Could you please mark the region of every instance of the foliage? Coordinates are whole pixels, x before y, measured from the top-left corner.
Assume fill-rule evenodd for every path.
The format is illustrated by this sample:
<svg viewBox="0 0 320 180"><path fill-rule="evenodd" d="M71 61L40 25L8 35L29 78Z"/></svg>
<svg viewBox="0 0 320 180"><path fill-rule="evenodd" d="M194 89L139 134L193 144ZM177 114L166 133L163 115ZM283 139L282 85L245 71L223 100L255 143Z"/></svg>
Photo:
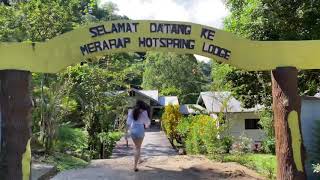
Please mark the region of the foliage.
<svg viewBox="0 0 320 180"><path fill-rule="evenodd" d="M224 136L223 138L222 136L221 142L221 146L224 151L224 153L230 153L231 149L232 151L232 146L234 142L234 138L231 136Z"/></svg>
<svg viewBox="0 0 320 180"><path fill-rule="evenodd" d="M264 139L264 141L262 143L262 148L264 152L269 154L273 154L277 153L275 151L275 139L273 136L272 138L268 138Z"/></svg>
<svg viewBox="0 0 320 180"><path fill-rule="evenodd" d="M53 147L56 136L57 124L62 121L63 118L69 113L74 110L74 106L71 104L69 104L70 99L68 98L71 88L73 85L69 77L53 76L52 78L56 81L49 84L49 85L42 88L35 87L34 90L36 104L33 116L37 124L34 124L35 130L40 130L36 133L38 133L40 142L44 145L46 151L49 153L53 150ZM33 74L34 77L37 78L37 74ZM36 95L41 94L41 97Z"/></svg>
<svg viewBox="0 0 320 180"><path fill-rule="evenodd" d="M100 156L104 153L101 148L104 144L110 153L112 147L112 143L100 142L99 134L111 134L108 142L115 139L111 132L119 130L124 121L124 116L127 107L124 94L117 93L121 90L125 90L132 85L140 85L142 81L143 62L141 62L141 56L134 53L109 54L100 58L92 58L84 61L80 64L68 68L67 70L57 74L49 74L33 73L33 99L35 103L35 107L32 114L33 122L32 128L33 132L33 136L39 138L49 154L54 154L53 150L71 153L79 157L86 158L96 158ZM111 3L99 4L99 0L71 0L67 1L57 0L31 0L27 1L19 1L19 3L11 3L11 6L5 6L0 2L0 41L37 42L46 41L55 37L84 25L103 20L128 19L127 17L116 15L117 8L115 4ZM94 156L86 156L89 150Z"/></svg>
<svg viewBox="0 0 320 180"><path fill-rule="evenodd" d="M255 170L260 173L266 176L270 179L275 179L276 177L276 159L275 155L261 154L253 154L247 153L249 154L226 154L222 157L222 161L225 162L237 162L243 165Z"/></svg>
<svg viewBox="0 0 320 180"><path fill-rule="evenodd" d="M102 158L109 158L112 154L112 150L113 150L115 146L117 141L119 141L122 136L123 136L123 132L107 132L109 133L104 132L97 135L100 140L100 144L101 142L105 148L104 150L104 154Z"/></svg>
<svg viewBox="0 0 320 180"><path fill-rule="evenodd" d="M14 41L20 41L24 40L25 33L20 29L17 27L21 27L22 25L21 19L19 17L19 13L17 12L16 11L14 7L10 6L5 6L0 4L0 25L1 23L0 30L0 41L5 41L9 42Z"/></svg>
<svg viewBox="0 0 320 180"><path fill-rule="evenodd" d="M192 121L193 121L193 116L189 116L185 117L182 117L181 121L178 124L176 128L178 135L178 136L184 140L186 139L188 134L189 134Z"/></svg>
<svg viewBox="0 0 320 180"><path fill-rule="evenodd" d="M259 123L261 126L266 136L262 143L262 150L266 153L270 153L275 154L275 136L273 120L273 115L271 110L269 109L264 109L260 111L259 110L259 115L260 119Z"/></svg>
<svg viewBox="0 0 320 180"><path fill-rule="evenodd" d="M264 105L266 107L270 107L272 102L271 87L271 82L270 73L268 72L249 72L238 70L236 70L226 75L226 78L229 83L231 87L231 90L236 99L240 100L245 108L251 108L258 104Z"/></svg>
<svg viewBox="0 0 320 180"><path fill-rule="evenodd" d="M171 104L167 106L166 107L161 119L162 120L162 124L165 131L168 136L169 139L172 144L175 139L178 139L178 136L177 127L180 121L182 116L180 112L180 108L179 105L171 105Z"/></svg>
<svg viewBox="0 0 320 180"><path fill-rule="evenodd" d="M252 147L252 139L251 139L247 137L243 134L234 142L236 143L233 143L232 148L232 153L237 153L239 154L251 152L252 148L251 145Z"/></svg>
<svg viewBox="0 0 320 180"><path fill-rule="evenodd" d="M201 91L208 91L212 88L210 88L212 81L212 68L214 61L205 62L203 61L198 61L198 66L202 73L203 79L203 81L201 85Z"/></svg>
<svg viewBox="0 0 320 180"><path fill-rule="evenodd" d="M185 140L187 154L188 153L193 154L214 154L222 150L220 149L219 148L219 142L220 142L218 138L219 130L216 125L216 120L206 115L198 115L192 117L192 121L188 135L186 141Z"/></svg>
<svg viewBox="0 0 320 180"><path fill-rule="evenodd" d="M58 171L65 171L71 169L83 168L84 167L88 165L88 162L85 161L81 159L74 157L70 155L59 153L55 153L52 155L45 158L44 162L55 165L57 167Z"/></svg>
<svg viewBox="0 0 320 180"><path fill-rule="evenodd" d="M228 82L226 77L227 77L228 74L233 72L233 68L229 65L227 64L223 64L215 62L212 62L212 69L211 74L212 78L211 89L213 91L230 91L230 82Z"/></svg>
<svg viewBox="0 0 320 180"><path fill-rule="evenodd" d="M273 115L272 111L270 109L266 109L266 108L264 109L259 111L259 119L260 117L259 123L261 126L266 136L266 137L270 138L274 138L275 134L274 130Z"/></svg>
<svg viewBox="0 0 320 180"><path fill-rule="evenodd" d="M226 30L235 33L239 36L254 40L305 40L320 39L320 34L319 32L320 24L316 22L320 15L320 2L316 1L293 1L281 0L277 1L263 0L247 0L243 1L231 0L227 0L227 5L231 12L230 16L226 18L224 25ZM237 70L228 75L228 80L236 97L242 101L245 107L252 107L258 104L263 104L267 107L271 107L271 80L269 72L248 72ZM300 94L313 96L319 90L319 70L310 70L306 71L300 71L299 76L299 86Z"/></svg>
<svg viewBox="0 0 320 180"><path fill-rule="evenodd" d="M142 81L142 73L137 74L134 68L128 68L135 60L141 58L135 55L123 53L118 55L111 55L105 56L97 63L92 63L89 59L90 66L85 66L82 68L78 65L64 72L57 74L33 74L35 108L33 112L33 133L40 138L47 151L50 152L54 149L59 149L61 144L68 143L59 141L57 138L63 136L63 133L71 133L65 128L57 132L56 130L59 125L63 123L72 123L72 125L83 127L89 132L89 143L91 150L96 151L100 150L98 138L93 136L95 132L99 133L112 131L119 127L114 125L114 120L121 116L125 112L126 104L122 99L123 95L105 95L106 92L113 92L127 88L129 83L136 81ZM126 18L115 14L117 8L115 4L109 3L98 6L98 0L72 0L68 1L54 0L50 1L44 0L30 0L8 6L0 5L0 41L31 41L36 42L49 40L59 35L79 27L80 25L87 24L101 20L110 20ZM57 147L53 147L55 141L58 141Z"/></svg>
<svg viewBox="0 0 320 180"><path fill-rule="evenodd" d="M318 163L319 164L315 164L311 165L313 166L313 172L316 173L320 173L320 164Z"/></svg>
<svg viewBox="0 0 320 180"><path fill-rule="evenodd" d="M72 30L76 24L80 23L81 15L81 11L80 0L63 1L57 0L48 1L44 0L31 0L26 2L20 3L9 7L5 7L2 5L0 5L0 13L4 15L0 17L4 22L5 26L1 26L2 30L0 34L0 40L7 41L43 41L54 37L62 33Z"/></svg>
<svg viewBox="0 0 320 180"><path fill-rule="evenodd" d="M180 143L186 148L188 153L195 154L201 153L214 155L215 154L228 153L231 149L234 140L231 136L227 136L220 137L220 134L223 134L224 130L226 129L224 125L217 128L217 122L220 119L213 119L212 117L205 115L199 115L193 116L183 117L177 126L177 130L178 136L181 141Z"/></svg>
<svg viewBox="0 0 320 180"><path fill-rule="evenodd" d="M204 81L202 72L199 68L197 61L194 56L189 54L185 55L172 53L162 53L148 52L146 55L145 67L145 71L143 74L143 80L142 87L145 89L158 89L162 95L178 96L181 103L194 103L198 95L201 91L201 86Z"/></svg>
<svg viewBox="0 0 320 180"><path fill-rule="evenodd" d="M93 158L103 157L102 145L98 136L101 133L105 132L107 133L113 131L115 127L115 120L125 112L127 102L124 93L117 93L116 90L126 86L124 81L125 77L122 72L114 71L109 71L99 67L99 65L93 64L87 64L83 65L79 65L67 68L66 75L70 76L75 84L72 93L75 98L80 103L84 123L89 135L89 148L92 153Z"/></svg>
<svg viewBox="0 0 320 180"><path fill-rule="evenodd" d="M77 128L73 128L68 125L63 125L59 127L57 139L55 147L61 152L64 153L68 151L69 151L74 155L83 159L87 159L89 157L85 157L87 148L88 148L88 133L85 131L81 129Z"/></svg>

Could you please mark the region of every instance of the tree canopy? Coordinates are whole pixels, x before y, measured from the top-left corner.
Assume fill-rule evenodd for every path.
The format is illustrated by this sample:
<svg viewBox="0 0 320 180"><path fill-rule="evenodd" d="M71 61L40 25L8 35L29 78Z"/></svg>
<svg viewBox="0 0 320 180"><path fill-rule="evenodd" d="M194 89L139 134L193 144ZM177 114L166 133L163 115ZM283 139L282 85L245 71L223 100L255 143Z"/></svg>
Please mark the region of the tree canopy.
<svg viewBox="0 0 320 180"><path fill-rule="evenodd" d="M201 91L202 83L204 82L202 70L199 67L196 58L192 55L188 54L184 55L172 53L167 53L149 52L146 54L145 71L143 75L143 80L142 87L146 89L158 89L162 95L178 96L181 103L195 103L197 97Z"/></svg>
<svg viewBox="0 0 320 180"><path fill-rule="evenodd" d="M306 40L319 39L320 35L319 31L320 25L319 21L320 15L320 2L316 1L297 1L293 0L289 1L285 0L247 0L241 1L233 0L229 0L226 2L231 13L229 17L227 17L224 24L226 30L237 34L242 37L248 38L254 40ZM226 76L226 78L230 81L233 92L239 99L243 101L245 107L252 107L258 103L271 107L271 80L269 72L247 72L236 70ZM319 80L320 74L318 70L299 71L299 85L300 93L304 95L314 95L319 89Z"/></svg>

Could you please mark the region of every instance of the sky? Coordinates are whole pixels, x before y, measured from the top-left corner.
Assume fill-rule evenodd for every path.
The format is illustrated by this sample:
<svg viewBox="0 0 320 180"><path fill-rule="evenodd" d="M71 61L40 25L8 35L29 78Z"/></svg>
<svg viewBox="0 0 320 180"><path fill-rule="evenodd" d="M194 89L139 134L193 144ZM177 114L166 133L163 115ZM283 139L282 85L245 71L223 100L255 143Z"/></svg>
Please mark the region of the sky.
<svg viewBox="0 0 320 180"><path fill-rule="evenodd" d="M117 14L121 15L125 15L134 20L141 20L145 19L152 20L161 20L184 21L191 22L206 25L220 29L222 29L223 25L223 20L229 13L222 0L100 0L101 4L108 2L112 2L116 4L118 8ZM197 60L208 61L208 58L200 56L196 56Z"/></svg>

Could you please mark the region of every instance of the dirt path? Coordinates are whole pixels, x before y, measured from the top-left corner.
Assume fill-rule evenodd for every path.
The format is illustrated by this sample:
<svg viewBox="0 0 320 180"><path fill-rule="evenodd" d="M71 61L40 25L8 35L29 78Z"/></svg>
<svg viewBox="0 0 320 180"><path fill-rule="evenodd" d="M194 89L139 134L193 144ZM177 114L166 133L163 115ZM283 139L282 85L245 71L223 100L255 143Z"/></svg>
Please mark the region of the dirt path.
<svg viewBox="0 0 320 180"><path fill-rule="evenodd" d="M132 168L133 158L132 156L133 152L132 143L129 144L129 148L127 148L124 139L123 139L118 143L113 156L112 159L98 160L93 160L87 168L63 172L54 177L53 180L176 180L195 180L199 179L204 180L217 180L221 179L240 180L245 180L262 179L258 174L251 170L235 163L223 163L213 162L202 156L180 156L173 150L164 133L153 129L151 132L147 132L146 135L143 146L143 158L144 162L139 166L140 172L133 172Z"/></svg>

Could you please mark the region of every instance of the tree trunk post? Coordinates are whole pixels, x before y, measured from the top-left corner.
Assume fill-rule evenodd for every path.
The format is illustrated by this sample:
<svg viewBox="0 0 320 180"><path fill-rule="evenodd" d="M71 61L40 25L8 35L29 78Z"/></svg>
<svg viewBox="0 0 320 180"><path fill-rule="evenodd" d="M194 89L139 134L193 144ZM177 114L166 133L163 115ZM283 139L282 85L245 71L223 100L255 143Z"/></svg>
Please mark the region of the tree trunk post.
<svg viewBox="0 0 320 180"><path fill-rule="evenodd" d="M30 147L31 135L31 112L32 108L31 89L31 73L26 71L10 70L2 70L0 73L0 105L2 124L2 140L0 158L0 178L6 180L27 180L31 179L31 151Z"/></svg>
<svg viewBox="0 0 320 180"><path fill-rule="evenodd" d="M297 79L298 71L295 67L280 67L271 71L272 81L273 109L274 113L274 121L276 144L277 166L277 180L306 180L305 166L304 168L305 151L302 138L301 131L300 112L301 114L301 99L298 93Z"/></svg>

